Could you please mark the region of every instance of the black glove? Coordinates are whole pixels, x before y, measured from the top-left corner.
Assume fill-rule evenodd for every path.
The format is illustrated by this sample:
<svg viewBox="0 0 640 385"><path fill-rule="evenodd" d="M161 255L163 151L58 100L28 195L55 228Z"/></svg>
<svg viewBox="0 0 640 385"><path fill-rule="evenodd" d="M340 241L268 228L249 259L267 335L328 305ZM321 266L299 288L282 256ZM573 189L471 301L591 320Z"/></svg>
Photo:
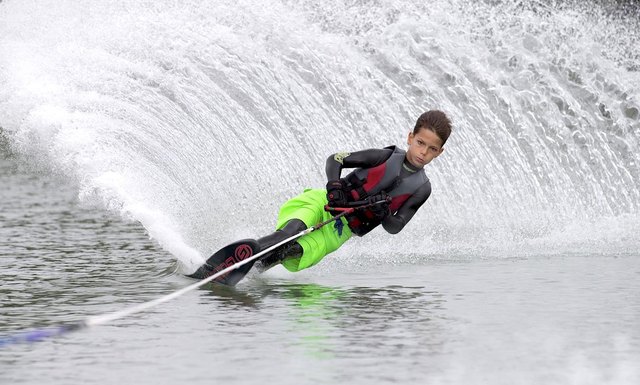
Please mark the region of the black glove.
<svg viewBox="0 0 640 385"><path fill-rule="evenodd" d="M340 180L336 180L332 181L329 181L326 186L327 192L328 207L346 207L348 202L347 201L347 196L342 183Z"/></svg>
<svg viewBox="0 0 640 385"><path fill-rule="evenodd" d="M390 213L389 205L391 202L391 197L385 193L381 193L367 198L368 204L373 204L368 208L373 215L373 219L381 221L385 219Z"/></svg>

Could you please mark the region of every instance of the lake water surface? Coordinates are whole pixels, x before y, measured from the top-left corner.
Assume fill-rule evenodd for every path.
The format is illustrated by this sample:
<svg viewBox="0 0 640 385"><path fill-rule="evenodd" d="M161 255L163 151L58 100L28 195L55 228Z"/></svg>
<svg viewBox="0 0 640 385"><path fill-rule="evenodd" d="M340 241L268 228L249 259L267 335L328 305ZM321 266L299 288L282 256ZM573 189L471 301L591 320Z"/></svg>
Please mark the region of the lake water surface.
<svg viewBox="0 0 640 385"><path fill-rule="evenodd" d="M322 264L298 275L275 269L261 276L250 276L234 289L208 285L144 313L39 343L15 345L0 350L0 382L4 384L69 383L87 384L266 383L299 384L304 383L511 384L635 384L640 378L640 296L640 260L637 255L560 255L519 258L489 258L425 259L413 264ZM0 334L6 336L21 330L57 324L117 310L162 296L194 282L177 273L174 259L150 241L140 227L78 204L73 189L54 178L18 166L14 158L1 161L0 182L3 186L0 262Z"/></svg>

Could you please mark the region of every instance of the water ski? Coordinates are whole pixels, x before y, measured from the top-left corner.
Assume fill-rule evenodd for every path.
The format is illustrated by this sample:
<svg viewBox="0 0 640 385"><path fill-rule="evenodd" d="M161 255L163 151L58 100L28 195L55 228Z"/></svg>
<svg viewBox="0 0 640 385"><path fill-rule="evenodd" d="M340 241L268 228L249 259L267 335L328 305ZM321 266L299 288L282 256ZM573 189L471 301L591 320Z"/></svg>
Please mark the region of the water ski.
<svg viewBox="0 0 640 385"><path fill-rule="evenodd" d="M208 277L222 270L256 254L261 250L257 241L253 239L244 239L231 244L224 247L208 258L205 264L198 268L196 272L188 276L192 278L203 279ZM234 286L247 274L256 261L252 261L217 278L213 281L215 282L230 286Z"/></svg>

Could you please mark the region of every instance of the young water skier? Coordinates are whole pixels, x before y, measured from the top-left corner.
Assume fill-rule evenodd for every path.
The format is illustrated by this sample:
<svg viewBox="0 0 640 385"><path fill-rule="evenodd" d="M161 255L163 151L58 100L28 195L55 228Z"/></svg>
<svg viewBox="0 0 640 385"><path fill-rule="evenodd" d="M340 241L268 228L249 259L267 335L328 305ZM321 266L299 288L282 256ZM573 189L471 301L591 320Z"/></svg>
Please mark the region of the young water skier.
<svg viewBox="0 0 640 385"><path fill-rule="evenodd" d="M228 246L216 253L190 277L205 278L239 260L283 241L318 223L329 220L338 213L340 208L353 206L355 201L367 208L358 209L336 220L334 224L321 227L260 257L255 265L260 272L281 263L288 271L296 272L315 265L327 255L336 250L353 235L362 236L381 224L386 231L392 234L400 232L431 194L431 184L422 168L443 153L443 147L451 132L451 123L445 113L433 109L424 113L418 118L413 131L409 133L407 140L408 147L407 151L391 146L380 149L371 149L350 153L346 152L333 154L326 161L326 172L328 180L326 189L308 189L285 203L280 209L275 232L257 240L244 240ZM239 268L238 272L216 281L233 285L243 277L253 264ZM340 177L343 168L356 168L345 177Z"/></svg>

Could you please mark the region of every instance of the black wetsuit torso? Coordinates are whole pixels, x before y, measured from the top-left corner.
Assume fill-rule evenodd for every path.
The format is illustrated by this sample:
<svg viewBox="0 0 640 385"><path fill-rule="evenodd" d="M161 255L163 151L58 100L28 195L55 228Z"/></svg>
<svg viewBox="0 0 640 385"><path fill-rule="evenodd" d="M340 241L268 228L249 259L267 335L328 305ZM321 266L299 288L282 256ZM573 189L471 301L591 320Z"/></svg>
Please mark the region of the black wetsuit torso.
<svg viewBox="0 0 640 385"><path fill-rule="evenodd" d="M362 236L381 224L386 231L392 234L400 232L431 194L431 185L422 168L417 168L404 159L399 173L388 187L380 191L388 193L395 188L401 180L411 177L412 183L417 183L409 197L403 199L399 207L392 206L391 214L381 221L369 221L365 223L361 223L357 226L352 226L350 220L350 227L355 235ZM381 165L389 160L395 152L397 157L402 151L390 147L382 149L371 149L350 153L340 153L332 155L326 161L326 173L328 181L341 179L341 170L345 168L370 169ZM342 179L347 185L358 169ZM420 176L414 175L421 172Z"/></svg>
<svg viewBox="0 0 640 385"><path fill-rule="evenodd" d="M365 221L356 226L352 227L353 219L359 219L347 216L350 228L355 235L362 236L381 224L386 231L392 234L400 232L430 195L431 191L431 185L423 170L415 168L404 157L404 151L390 147L382 149L372 149L349 153L340 153L332 155L326 161L326 171L328 180L336 180L341 179L341 171L345 168L355 168L355 170L343 178L344 183L348 185L347 179L358 174L362 174L362 170L369 170L391 162L394 155L393 163L398 171L392 180L385 180L389 189L380 191L402 194L411 191L410 196L402 195L400 201L391 204L391 214L381 221ZM280 248L260 259L256 264L259 270L263 271L279 263L286 257L300 257L303 252L302 248L296 241ZM306 225L302 220L292 219L283 228L258 240L261 251L305 229ZM402 156L402 165L397 164L399 160ZM350 195L350 201L357 200ZM410 184L401 182L410 180ZM360 197L366 198L366 193ZM394 188L401 185L399 189ZM371 179L376 179L373 175Z"/></svg>

